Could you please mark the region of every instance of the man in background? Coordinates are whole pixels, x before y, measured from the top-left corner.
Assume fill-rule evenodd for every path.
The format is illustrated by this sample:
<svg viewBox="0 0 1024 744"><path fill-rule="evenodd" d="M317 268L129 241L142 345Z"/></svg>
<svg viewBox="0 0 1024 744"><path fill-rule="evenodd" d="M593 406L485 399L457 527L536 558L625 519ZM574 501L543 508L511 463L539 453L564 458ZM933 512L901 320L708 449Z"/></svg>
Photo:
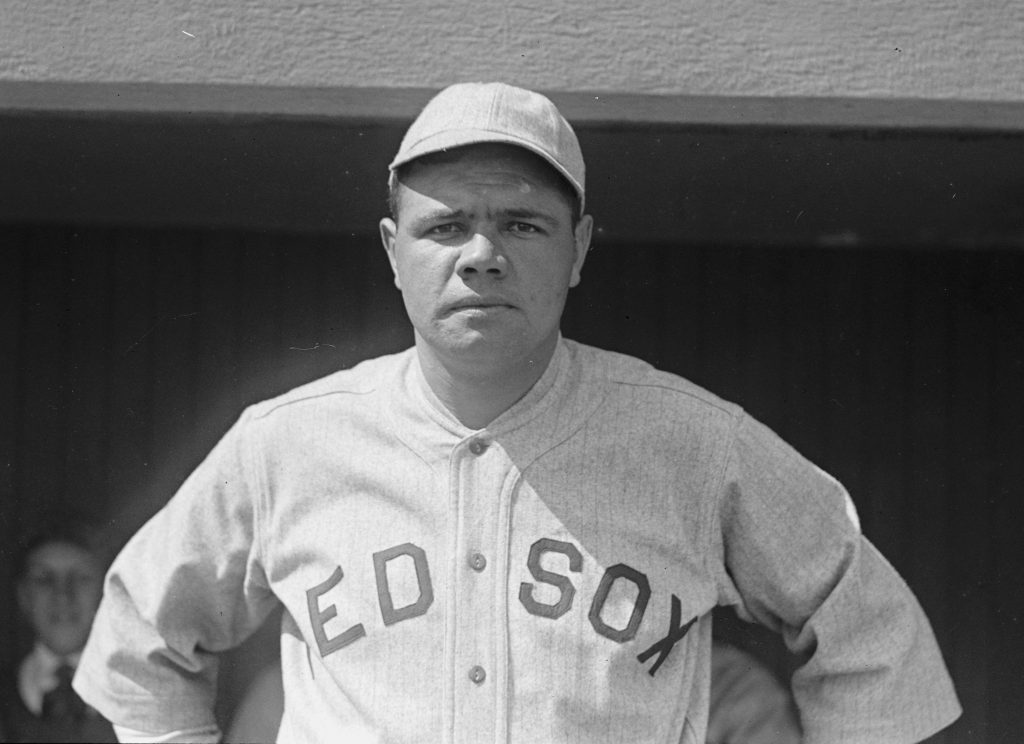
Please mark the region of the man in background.
<svg viewBox="0 0 1024 744"><path fill-rule="evenodd" d="M71 687L71 679L88 636L101 597L104 565L96 538L86 526L60 525L45 530L30 539L18 557L15 574L18 607L31 629L34 641L32 649L5 681L1 726L4 738L12 742L116 742L111 725L83 702Z"/></svg>

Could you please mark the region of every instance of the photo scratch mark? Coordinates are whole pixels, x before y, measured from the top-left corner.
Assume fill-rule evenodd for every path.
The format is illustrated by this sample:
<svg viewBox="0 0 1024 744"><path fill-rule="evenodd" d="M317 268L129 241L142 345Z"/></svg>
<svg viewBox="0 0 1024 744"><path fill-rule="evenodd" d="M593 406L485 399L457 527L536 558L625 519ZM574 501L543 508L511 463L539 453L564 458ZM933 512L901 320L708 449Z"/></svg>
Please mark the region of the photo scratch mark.
<svg viewBox="0 0 1024 744"><path fill-rule="evenodd" d="M164 322L177 320L197 316L199 312L192 312L173 316L167 315L161 316L150 328L145 331L141 337L124 350L124 354L128 354L134 350L160 326Z"/></svg>
<svg viewBox="0 0 1024 744"><path fill-rule="evenodd" d="M196 38L195 35L186 31L182 30L182 33L191 38Z"/></svg>
<svg viewBox="0 0 1024 744"><path fill-rule="evenodd" d="M316 342L312 347L289 347L289 350L306 351L312 351L317 350L323 347L338 348L333 344Z"/></svg>

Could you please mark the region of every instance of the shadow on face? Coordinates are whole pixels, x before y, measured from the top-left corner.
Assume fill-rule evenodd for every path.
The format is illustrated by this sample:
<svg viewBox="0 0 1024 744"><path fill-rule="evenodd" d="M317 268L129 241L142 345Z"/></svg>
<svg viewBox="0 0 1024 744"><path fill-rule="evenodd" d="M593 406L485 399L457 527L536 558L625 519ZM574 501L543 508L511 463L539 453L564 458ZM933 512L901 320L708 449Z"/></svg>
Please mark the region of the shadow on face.
<svg viewBox="0 0 1024 744"><path fill-rule="evenodd" d="M392 219L398 222L403 184L415 175L433 166L490 161L503 163L508 167L520 169L537 182L555 191L570 210L570 227L575 228L582 215L580 199L569 182L539 155L521 147L500 143L482 143L459 147L426 155L400 167L389 181L389 202Z"/></svg>

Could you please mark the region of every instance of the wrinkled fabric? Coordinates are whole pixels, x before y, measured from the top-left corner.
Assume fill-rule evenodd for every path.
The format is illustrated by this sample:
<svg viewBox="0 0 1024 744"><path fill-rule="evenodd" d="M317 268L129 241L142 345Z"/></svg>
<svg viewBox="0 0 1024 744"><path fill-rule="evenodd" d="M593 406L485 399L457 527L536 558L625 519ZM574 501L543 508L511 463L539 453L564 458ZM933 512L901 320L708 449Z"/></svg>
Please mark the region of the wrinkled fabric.
<svg viewBox="0 0 1024 744"><path fill-rule="evenodd" d="M858 530L844 488L735 405L633 358L562 340L544 376L525 397L482 431L464 428L428 390L413 350L363 363L249 408L164 508L131 540L113 566L76 682L83 697L117 724L141 731L163 732L211 725L218 653L243 641L279 602L285 606L280 635L285 703L278 741L703 743L708 715L712 607L725 604L781 633L790 649L809 658L793 677L793 690L807 744L914 742L954 721L960 710L928 621L905 583Z"/></svg>

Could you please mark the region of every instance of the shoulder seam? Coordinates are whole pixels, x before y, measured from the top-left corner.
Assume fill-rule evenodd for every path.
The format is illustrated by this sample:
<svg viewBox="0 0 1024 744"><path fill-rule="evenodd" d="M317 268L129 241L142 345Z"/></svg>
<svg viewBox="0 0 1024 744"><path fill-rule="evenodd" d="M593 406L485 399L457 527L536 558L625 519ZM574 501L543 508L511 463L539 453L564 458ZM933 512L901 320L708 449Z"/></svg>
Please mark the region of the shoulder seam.
<svg viewBox="0 0 1024 744"><path fill-rule="evenodd" d="M286 400L273 404L266 403L267 410L259 411L254 412L254 419L258 420L266 417L282 408L308 401L338 395L347 395L362 396L371 394L376 391L376 387L365 391L345 390L334 390L317 394L306 395L299 397ZM258 403L257 408L261 407Z"/></svg>
<svg viewBox="0 0 1024 744"><path fill-rule="evenodd" d="M724 402L720 403L684 390L666 385L654 383L632 382L624 380L612 378L608 378L609 383L630 387L660 389L696 400L731 416L736 417L742 416L743 412L742 407L737 404Z"/></svg>

